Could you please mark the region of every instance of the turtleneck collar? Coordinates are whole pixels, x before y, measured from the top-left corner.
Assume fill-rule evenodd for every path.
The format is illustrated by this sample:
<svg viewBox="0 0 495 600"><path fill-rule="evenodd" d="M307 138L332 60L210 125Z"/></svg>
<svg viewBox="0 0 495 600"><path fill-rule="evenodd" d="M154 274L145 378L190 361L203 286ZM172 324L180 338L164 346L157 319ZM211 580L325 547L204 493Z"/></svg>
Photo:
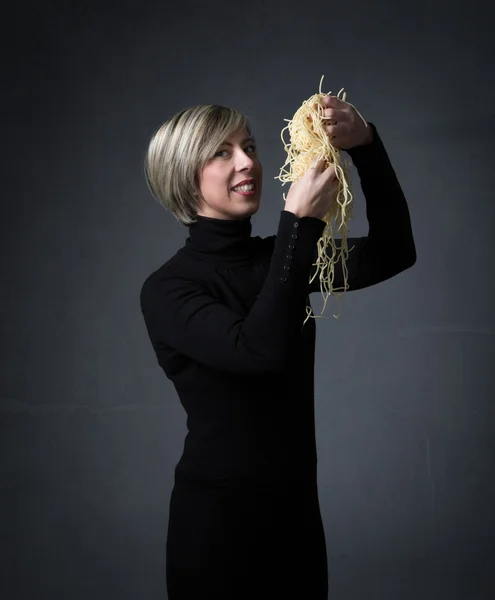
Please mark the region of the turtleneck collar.
<svg viewBox="0 0 495 600"><path fill-rule="evenodd" d="M251 217L233 220L227 220L201 216L196 216L197 222L189 225L189 236L186 240L184 249L187 254L218 264L242 264L248 262L251 257L251 234L252 228Z"/></svg>

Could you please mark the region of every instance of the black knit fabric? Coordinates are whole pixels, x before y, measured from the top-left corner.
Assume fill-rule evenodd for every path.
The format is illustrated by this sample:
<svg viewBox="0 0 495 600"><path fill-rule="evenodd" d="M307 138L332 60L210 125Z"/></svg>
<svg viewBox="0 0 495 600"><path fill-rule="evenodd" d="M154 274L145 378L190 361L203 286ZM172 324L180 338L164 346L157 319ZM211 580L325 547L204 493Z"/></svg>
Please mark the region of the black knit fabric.
<svg viewBox="0 0 495 600"><path fill-rule="evenodd" d="M141 290L141 308L157 361L173 384L187 415L188 432L176 470L170 508L167 542L167 586L170 599L306 598L327 600L327 563L324 532L318 503L314 405L315 321L310 318L303 327L310 292L320 292L319 281L308 284L325 222L314 217L299 217L282 209L276 235L265 238L252 237L251 219L227 220L198 217L198 222L190 226L185 246L146 279ZM379 283L410 267L417 260L407 204L375 125L373 144L348 151L359 173L370 228L367 237L349 239L348 282L351 291ZM337 265L334 286L343 285L342 267Z"/></svg>

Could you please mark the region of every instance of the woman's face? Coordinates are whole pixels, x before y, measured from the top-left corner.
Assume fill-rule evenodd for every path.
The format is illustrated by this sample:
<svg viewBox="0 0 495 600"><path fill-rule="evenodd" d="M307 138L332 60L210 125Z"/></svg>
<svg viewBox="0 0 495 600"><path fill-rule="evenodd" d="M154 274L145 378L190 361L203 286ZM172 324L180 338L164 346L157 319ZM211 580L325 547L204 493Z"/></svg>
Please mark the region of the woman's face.
<svg viewBox="0 0 495 600"><path fill-rule="evenodd" d="M260 202L262 185L262 167L256 153L256 148L253 140L244 129L228 137L218 149L214 156L204 167L200 176L200 189L204 199L203 204L197 214L203 216L221 219L241 219L251 216L258 210ZM237 190L232 189L246 180L250 180L254 186L254 190Z"/></svg>

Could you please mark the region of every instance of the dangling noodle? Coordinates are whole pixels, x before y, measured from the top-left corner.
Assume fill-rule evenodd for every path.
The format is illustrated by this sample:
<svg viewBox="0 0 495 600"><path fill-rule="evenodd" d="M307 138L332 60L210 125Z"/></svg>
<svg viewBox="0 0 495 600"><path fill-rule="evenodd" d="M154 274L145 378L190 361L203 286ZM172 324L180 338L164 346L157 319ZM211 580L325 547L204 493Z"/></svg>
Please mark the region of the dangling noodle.
<svg viewBox="0 0 495 600"><path fill-rule="evenodd" d="M311 165L314 158L325 160L325 168L333 163L338 181L336 197L331 209L324 217L326 225L321 238L318 241L318 255L317 262L312 264L318 268L310 279L310 283L319 274L320 286L324 302L321 314L324 312L329 295L334 295L339 302L343 294L348 288L346 261L350 250L347 249L347 236L349 224L352 217L353 203L349 177L349 170L353 163L341 161L340 150L332 146L329 133L324 130L324 111L326 107L321 103L321 99L326 95L320 91L324 76L322 76L318 93L305 100L294 116L292 120L284 119L289 124L281 131L281 138L288 156L277 178L284 183L298 181ZM344 287L333 287L334 273L334 266L341 258L344 280ZM336 247L334 227L342 237L340 253ZM311 307L306 306L307 316L303 324L310 318L323 318L320 316L313 316ZM285 143L283 132L288 129L290 137L290 144ZM345 102L346 94L342 88L336 96ZM331 257L327 256L326 248L330 245L332 249ZM356 110L365 123L364 117ZM333 317L338 318L340 312ZM289 170L284 169L289 164Z"/></svg>

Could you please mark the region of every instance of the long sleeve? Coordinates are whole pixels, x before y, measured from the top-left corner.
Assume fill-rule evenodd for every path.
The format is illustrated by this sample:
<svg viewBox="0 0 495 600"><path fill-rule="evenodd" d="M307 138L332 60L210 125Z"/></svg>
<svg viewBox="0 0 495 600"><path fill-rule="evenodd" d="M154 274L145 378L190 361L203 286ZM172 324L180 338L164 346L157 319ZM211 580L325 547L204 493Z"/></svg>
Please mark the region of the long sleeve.
<svg viewBox="0 0 495 600"><path fill-rule="evenodd" d="M277 371L283 369L294 331L307 295L307 285L317 240L321 237L325 224L322 220L311 217L300 218L288 211L282 209L275 243L267 276L256 301L247 316L243 318L207 293L194 277L186 275L181 271L180 261L169 268L155 272L143 284L140 296L141 308L152 344L156 350L165 345L211 368L238 373L259 373Z"/></svg>
<svg viewBox="0 0 495 600"><path fill-rule="evenodd" d="M373 130L373 141L369 145L347 150L357 170L366 203L366 213L369 226L368 237L347 238L347 246L350 251L346 262L348 290L356 290L371 286L390 278L412 266L416 261L416 252L407 202L383 144L374 125L369 123ZM341 259L335 265L335 270L333 287L343 289L344 281ZM317 276L310 285L310 293L320 291L320 282ZM317 250L315 250L313 263L317 261ZM326 249L330 256L332 250L330 246ZM336 240L336 244L339 249L341 240Z"/></svg>

